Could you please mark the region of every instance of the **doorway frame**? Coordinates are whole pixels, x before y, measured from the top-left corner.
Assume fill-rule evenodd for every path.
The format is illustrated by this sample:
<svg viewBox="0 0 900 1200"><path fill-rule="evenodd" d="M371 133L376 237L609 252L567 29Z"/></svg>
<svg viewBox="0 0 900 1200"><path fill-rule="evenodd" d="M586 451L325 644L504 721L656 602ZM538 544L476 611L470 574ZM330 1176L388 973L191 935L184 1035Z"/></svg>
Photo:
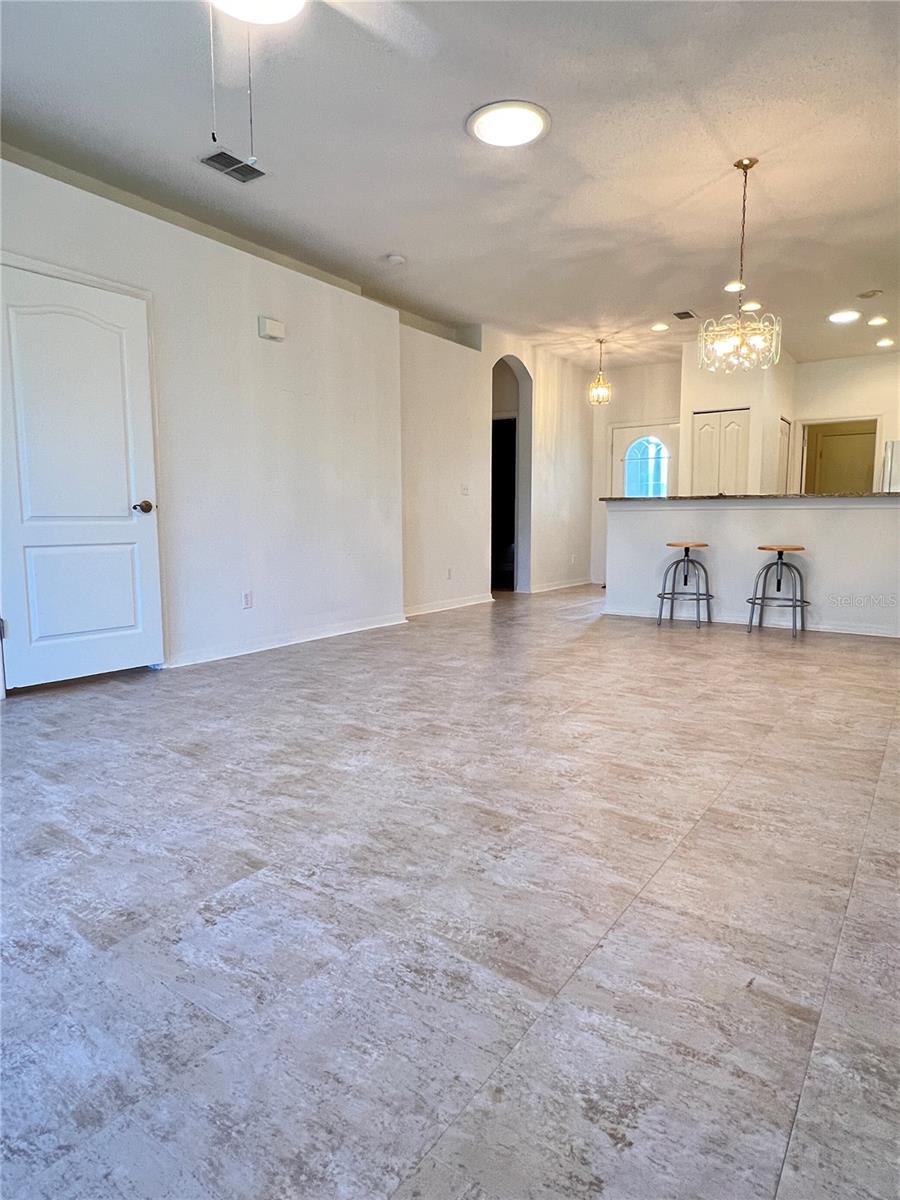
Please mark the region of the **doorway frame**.
<svg viewBox="0 0 900 1200"><path fill-rule="evenodd" d="M154 336L155 320L155 298L153 292L144 288L46 260L0 248L0 265L40 275L80 284L104 291L130 296L144 302L147 314L147 327L149 382L154 469L156 482L157 510L160 506L159 500L164 498L163 475L160 458L159 403L158 371ZM166 556L164 550L163 522L159 520L157 526L163 656L162 667L168 666L170 646L168 622L168 596ZM8 699L5 677L5 664L0 653L0 700Z"/></svg>
<svg viewBox="0 0 900 1200"><path fill-rule="evenodd" d="M516 533L514 557L514 591L528 593L532 591L532 489L533 467L533 411L534 395L533 378L521 359L511 353L498 356L491 368L503 360L514 373L518 386L518 408L516 419Z"/></svg>
<svg viewBox="0 0 900 1200"><path fill-rule="evenodd" d="M876 425L872 486L872 492L878 492L884 456L884 421L883 414L872 413L849 416L838 415L812 418L794 417L792 424L791 437L789 448L790 465L789 478L789 494L808 495L804 490L807 444L807 428L811 426L860 421L875 421Z"/></svg>

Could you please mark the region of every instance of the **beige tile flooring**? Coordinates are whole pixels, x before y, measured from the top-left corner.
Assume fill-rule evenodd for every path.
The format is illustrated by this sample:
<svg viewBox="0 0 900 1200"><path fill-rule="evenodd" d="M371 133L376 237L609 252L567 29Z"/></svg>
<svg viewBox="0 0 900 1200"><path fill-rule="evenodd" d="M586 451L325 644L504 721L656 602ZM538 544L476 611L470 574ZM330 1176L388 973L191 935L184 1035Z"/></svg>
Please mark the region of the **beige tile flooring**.
<svg viewBox="0 0 900 1200"><path fill-rule="evenodd" d="M128 674L18 696L4 705L5 1200L854 1200L894 1200L897 1186L897 889L900 645L885 640L709 627L601 617L596 590L578 589L419 618L406 625L170 672Z"/></svg>

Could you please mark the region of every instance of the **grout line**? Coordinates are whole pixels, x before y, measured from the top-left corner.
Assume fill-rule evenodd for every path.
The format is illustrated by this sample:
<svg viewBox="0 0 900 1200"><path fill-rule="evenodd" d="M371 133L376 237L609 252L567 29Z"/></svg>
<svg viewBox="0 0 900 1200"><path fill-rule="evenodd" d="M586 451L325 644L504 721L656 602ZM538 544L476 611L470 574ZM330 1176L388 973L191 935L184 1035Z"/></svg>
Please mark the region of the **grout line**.
<svg viewBox="0 0 900 1200"><path fill-rule="evenodd" d="M713 806L718 802L742 771L753 754L749 750L734 773L712 798L691 826L685 832L583 957L531 1021L522 1031L519 1036L465 1103L424 1150L421 1156L386 1199L391 1199L434 1149L440 1141L470 1107L475 1098L487 1087L491 1080L542 1018L575 976L657 876L697 828ZM774 724L767 729L769 733L775 728Z"/></svg>
<svg viewBox="0 0 900 1200"><path fill-rule="evenodd" d="M811 1040L805 1068L798 1094L772 1199L776 1200L780 1189L801 1104L818 1038L819 1030L828 1000L835 965L842 943L847 917L855 886L863 853L866 847L871 819L877 797L879 784L893 727L893 723L887 735L878 776L873 787L873 791L852 878L849 887L839 930L837 936L813 1036Z"/></svg>

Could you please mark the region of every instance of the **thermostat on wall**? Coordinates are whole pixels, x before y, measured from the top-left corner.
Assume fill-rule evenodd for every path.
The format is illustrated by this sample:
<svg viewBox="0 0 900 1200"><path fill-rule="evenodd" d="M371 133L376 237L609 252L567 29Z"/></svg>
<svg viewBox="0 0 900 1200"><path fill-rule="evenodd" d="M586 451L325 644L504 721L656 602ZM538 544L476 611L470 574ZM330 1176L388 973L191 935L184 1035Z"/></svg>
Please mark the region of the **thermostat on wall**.
<svg viewBox="0 0 900 1200"><path fill-rule="evenodd" d="M283 341L285 337L285 326L283 322L267 317L259 315L258 320L258 334L260 338L279 341Z"/></svg>

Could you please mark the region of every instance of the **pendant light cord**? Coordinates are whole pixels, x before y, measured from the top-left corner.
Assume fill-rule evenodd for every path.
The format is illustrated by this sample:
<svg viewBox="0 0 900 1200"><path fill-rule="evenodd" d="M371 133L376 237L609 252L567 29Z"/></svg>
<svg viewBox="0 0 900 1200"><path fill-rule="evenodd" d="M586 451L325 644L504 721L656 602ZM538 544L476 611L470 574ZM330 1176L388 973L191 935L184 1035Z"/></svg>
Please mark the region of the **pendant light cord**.
<svg viewBox="0 0 900 1200"><path fill-rule="evenodd" d="M211 88L211 106L212 122L211 139L213 143L217 143L217 122L215 76L215 56L213 5L209 2L209 41Z"/></svg>
<svg viewBox="0 0 900 1200"><path fill-rule="evenodd" d="M252 83L251 43L250 36L250 25L248 22L247 27L247 59L248 81L248 99L249 121L250 153L249 159L251 163L255 163L254 145L253 106Z"/></svg>
<svg viewBox="0 0 900 1200"><path fill-rule="evenodd" d="M743 284L744 280L744 254L746 221L747 201L748 179L749 168L743 166L743 184L741 229L740 240L740 257L738 281ZM739 308L740 306L740 297L741 293L739 291Z"/></svg>

